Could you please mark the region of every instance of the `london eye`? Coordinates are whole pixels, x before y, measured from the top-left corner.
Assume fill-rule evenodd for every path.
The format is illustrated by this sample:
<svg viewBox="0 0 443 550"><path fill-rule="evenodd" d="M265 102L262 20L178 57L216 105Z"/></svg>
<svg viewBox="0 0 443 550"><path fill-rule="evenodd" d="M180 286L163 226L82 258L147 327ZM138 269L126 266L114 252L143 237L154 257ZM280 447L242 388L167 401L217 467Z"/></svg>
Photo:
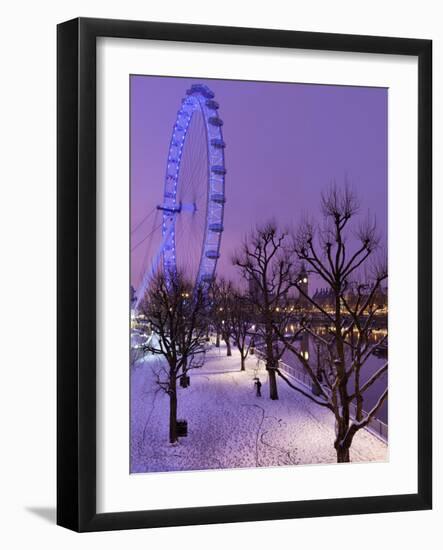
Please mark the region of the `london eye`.
<svg viewBox="0 0 443 550"><path fill-rule="evenodd" d="M166 165L162 202L156 206L157 214L161 215L161 244L151 263L147 268L137 291L136 309L143 298L152 278L157 272L161 263L166 278L182 273L196 286L207 286L213 281L220 252L221 239L224 228L225 184L225 144L222 130L223 122L218 113L219 105L215 100L215 94L204 84L195 84L186 92L186 96L182 101L173 126Z"/></svg>

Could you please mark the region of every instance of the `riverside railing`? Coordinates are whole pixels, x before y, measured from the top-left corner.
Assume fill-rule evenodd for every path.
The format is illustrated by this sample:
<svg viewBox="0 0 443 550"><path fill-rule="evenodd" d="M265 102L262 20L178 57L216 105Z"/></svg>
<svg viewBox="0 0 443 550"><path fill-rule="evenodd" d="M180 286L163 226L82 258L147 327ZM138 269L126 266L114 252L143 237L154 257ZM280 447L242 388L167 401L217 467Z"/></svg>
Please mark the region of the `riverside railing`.
<svg viewBox="0 0 443 550"><path fill-rule="evenodd" d="M279 361L279 368L286 374L311 392L312 392L312 380L306 371L301 367L289 365L280 360ZM388 442L388 425L379 419L374 417L365 429L385 442ZM258 361L266 362L263 352L256 348L255 353ZM351 403L350 407L351 417L355 419L356 411L356 407L354 403ZM367 414L364 410L362 414Z"/></svg>

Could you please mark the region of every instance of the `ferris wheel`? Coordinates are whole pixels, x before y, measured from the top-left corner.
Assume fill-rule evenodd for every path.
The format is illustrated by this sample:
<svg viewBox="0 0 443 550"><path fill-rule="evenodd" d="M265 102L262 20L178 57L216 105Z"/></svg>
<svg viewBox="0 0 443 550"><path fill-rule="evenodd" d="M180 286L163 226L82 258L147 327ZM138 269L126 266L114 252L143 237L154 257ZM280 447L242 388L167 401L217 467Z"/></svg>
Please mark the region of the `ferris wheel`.
<svg viewBox="0 0 443 550"><path fill-rule="evenodd" d="M214 98L214 94L205 84L194 84L187 92L179 110L173 127L167 160L162 203L156 207L162 214L162 237L160 249L149 267L137 292L138 302L142 299L152 277L157 271L161 260L166 278L181 272L196 286L207 285L213 281L220 250L223 227L225 196L225 177L226 171L224 154L225 144L222 131L223 122L218 114L219 105Z"/></svg>

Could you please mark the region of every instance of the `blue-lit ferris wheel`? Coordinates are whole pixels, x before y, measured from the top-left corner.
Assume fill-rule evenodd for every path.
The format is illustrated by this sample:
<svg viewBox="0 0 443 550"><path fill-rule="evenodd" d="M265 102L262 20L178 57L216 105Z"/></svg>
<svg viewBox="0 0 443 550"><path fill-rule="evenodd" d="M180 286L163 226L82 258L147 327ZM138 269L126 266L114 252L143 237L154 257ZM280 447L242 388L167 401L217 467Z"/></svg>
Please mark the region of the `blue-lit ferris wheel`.
<svg viewBox="0 0 443 550"><path fill-rule="evenodd" d="M157 271L161 260L166 277L173 277L177 272L181 272L196 285L209 285L214 278L217 262L220 255L220 249L223 226L225 198L225 144L222 131L223 123L218 113L219 106L214 98L214 94L206 85L194 84L186 93L176 117L168 152L162 203L156 207L162 214L162 239L159 251L147 271L137 292L138 300L142 299L152 277Z"/></svg>

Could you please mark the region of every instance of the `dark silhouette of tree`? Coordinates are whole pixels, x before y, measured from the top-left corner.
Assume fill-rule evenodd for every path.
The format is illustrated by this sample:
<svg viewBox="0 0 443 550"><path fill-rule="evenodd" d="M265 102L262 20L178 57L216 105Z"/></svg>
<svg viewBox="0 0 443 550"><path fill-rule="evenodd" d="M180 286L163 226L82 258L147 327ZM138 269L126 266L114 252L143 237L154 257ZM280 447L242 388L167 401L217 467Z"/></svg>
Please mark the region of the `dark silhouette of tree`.
<svg viewBox="0 0 443 550"><path fill-rule="evenodd" d="M349 462L351 445L355 434L370 423L388 396L387 386L368 413L363 410L365 392L378 380L387 373L388 361L370 377L365 377L363 368L373 352L387 337L375 343L372 334L381 306L377 297L387 276L386 261L371 261L376 255L379 245L375 221L368 217L356 227L352 224L359 211L359 205L356 197L347 184L340 188L333 184L321 197L321 209L324 223L315 225L306 220L300 225L294 239L293 249L299 260L307 266L309 272L317 275L327 287L332 300L327 305L305 294L301 285L295 279L295 285L312 307L312 311L321 319L324 326L323 332L319 331L307 319L302 319L300 325L313 339L321 352L322 361L313 366L311 360L285 339L279 328L277 331L284 346L294 354L312 380L313 394L292 383L282 372L277 372L290 386L318 404L331 410L335 417L336 425L336 437L334 443L338 462Z"/></svg>
<svg viewBox="0 0 443 550"><path fill-rule="evenodd" d="M163 356L167 365L157 375L157 384L168 394L170 405L169 428L169 440L171 444L177 441L177 380L188 371L202 366L205 349L204 345L207 328L207 301L205 293L202 288L195 288L179 274L167 277L160 273L153 281L141 305L140 312L145 315L152 328L152 336L144 347L144 351Z"/></svg>
<svg viewBox="0 0 443 550"><path fill-rule="evenodd" d="M220 279L212 284L211 289L212 314L211 317L216 333L217 341L220 336L225 343L227 356L232 356L231 344L232 330L230 319L230 310L233 299L233 288L232 283L224 279Z"/></svg>
<svg viewBox="0 0 443 550"><path fill-rule="evenodd" d="M279 230L275 222L271 221L262 226L257 227L245 241L241 249L233 258L233 263L240 268L249 285L248 299L250 307L256 321L256 329L255 344L264 347L266 366L269 378L270 398L274 400L278 399L278 391L276 377L279 361L286 348L278 340L278 332L285 334L287 324L291 315L290 306L290 293L295 277L292 261L286 248L289 237L287 233Z"/></svg>
<svg viewBox="0 0 443 550"><path fill-rule="evenodd" d="M239 351L241 360L241 371L245 371L245 363L252 343L251 332L251 326L252 312L249 301L246 296L236 289L232 296L232 302L229 311L229 317L233 342Z"/></svg>

